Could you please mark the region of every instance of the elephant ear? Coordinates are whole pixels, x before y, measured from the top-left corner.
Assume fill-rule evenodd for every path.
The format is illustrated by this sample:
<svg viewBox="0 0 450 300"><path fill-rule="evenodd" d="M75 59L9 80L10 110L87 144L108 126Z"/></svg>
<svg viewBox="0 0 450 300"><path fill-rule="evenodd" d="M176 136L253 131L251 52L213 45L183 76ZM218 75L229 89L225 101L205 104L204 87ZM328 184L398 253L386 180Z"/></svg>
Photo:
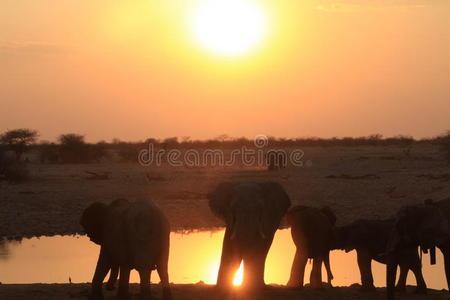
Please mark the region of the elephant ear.
<svg viewBox="0 0 450 300"><path fill-rule="evenodd" d="M211 210L215 215L227 223L227 224L232 222L231 202L234 192L234 188L237 183L229 182L221 182L212 192L208 193L207 197L209 201L208 203Z"/></svg>
<svg viewBox="0 0 450 300"><path fill-rule="evenodd" d="M328 219L333 227L336 224L337 218L336 216L330 207L326 206L325 206L319 210L328 218Z"/></svg>
<svg viewBox="0 0 450 300"><path fill-rule="evenodd" d="M284 189L279 183L273 182L262 182L260 184L265 202L265 214L263 218L264 229L277 229L283 216L285 215L291 205L290 199L288 195Z"/></svg>
<svg viewBox="0 0 450 300"><path fill-rule="evenodd" d="M418 242L418 232L422 227L426 228L429 224L433 224L435 220L434 218L428 218L427 214L438 208L428 204L423 205L416 205L406 206L399 210L396 220L395 224L395 228L398 232L399 236L402 240L402 242L409 244Z"/></svg>
<svg viewBox="0 0 450 300"><path fill-rule="evenodd" d="M99 202L95 202L85 209L80 219L80 223L86 233L93 242L100 245L103 241L103 233L104 225L106 220L107 212L108 208L106 204Z"/></svg>

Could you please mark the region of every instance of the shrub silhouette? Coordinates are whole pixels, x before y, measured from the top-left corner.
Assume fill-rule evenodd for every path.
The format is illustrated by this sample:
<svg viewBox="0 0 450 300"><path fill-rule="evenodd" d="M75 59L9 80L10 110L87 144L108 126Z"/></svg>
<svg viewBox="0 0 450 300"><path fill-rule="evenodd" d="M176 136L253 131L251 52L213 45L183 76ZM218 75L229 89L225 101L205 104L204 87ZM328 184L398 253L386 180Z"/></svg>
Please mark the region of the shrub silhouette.
<svg viewBox="0 0 450 300"><path fill-rule="evenodd" d="M60 147L59 151L61 162L66 163L87 163L91 161L89 145L85 141L83 135L72 133L67 134L63 134L59 136L58 140L60 144L59 147Z"/></svg>
<svg viewBox="0 0 450 300"><path fill-rule="evenodd" d="M6 146L7 148L15 153L17 161L20 161L23 154L24 153L29 150L29 148L36 140L38 136L38 132L37 131L25 128L21 128L19 129L15 129L4 132L0 137L0 142Z"/></svg>
<svg viewBox="0 0 450 300"><path fill-rule="evenodd" d="M118 154L121 162L138 162L138 157L139 151L140 150L135 147L123 147L118 150Z"/></svg>
<svg viewBox="0 0 450 300"><path fill-rule="evenodd" d="M106 158L110 156L108 150L108 145L106 142L102 141L95 144L90 145L90 150L89 152L90 160L97 162L99 162L104 158Z"/></svg>
<svg viewBox="0 0 450 300"><path fill-rule="evenodd" d="M39 159L41 163L56 163L60 161L59 148L58 144L46 142L43 142L38 145L39 153Z"/></svg>

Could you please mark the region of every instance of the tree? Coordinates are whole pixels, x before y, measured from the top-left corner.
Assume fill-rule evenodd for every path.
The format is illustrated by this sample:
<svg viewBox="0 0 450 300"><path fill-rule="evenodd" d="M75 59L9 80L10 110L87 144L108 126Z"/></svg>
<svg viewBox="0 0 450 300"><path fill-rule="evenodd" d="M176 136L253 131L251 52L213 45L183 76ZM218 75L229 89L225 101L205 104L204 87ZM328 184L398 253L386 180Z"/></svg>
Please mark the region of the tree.
<svg viewBox="0 0 450 300"><path fill-rule="evenodd" d="M24 153L29 150L30 145L36 142L38 136L39 136L37 131L25 128L21 128L19 129L9 130L2 134L0 138L1 143L5 144L7 148L8 148L14 152L18 161L19 161Z"/></svg>
<svg viewBox="0 0 450 300"><path fill-rule="evenodd" d="M80 163L89 162L90 158L89 157L89 145L85 143L84 137L85 136L73 133L63 134L58 137L58 141L60 144L60 155L62 162L69 163Z"/></svg>

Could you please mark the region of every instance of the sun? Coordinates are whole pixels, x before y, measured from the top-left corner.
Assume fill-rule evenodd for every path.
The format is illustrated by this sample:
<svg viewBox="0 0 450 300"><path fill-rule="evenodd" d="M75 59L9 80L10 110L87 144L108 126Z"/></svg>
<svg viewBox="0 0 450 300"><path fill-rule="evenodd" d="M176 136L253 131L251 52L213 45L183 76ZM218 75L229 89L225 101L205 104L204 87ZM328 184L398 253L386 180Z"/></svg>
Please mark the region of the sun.
<svg viewBox="0 0 450 300"><path fill-rule="evenodd" d="M194 11L192 18L192 28L195 39L205 48L217 54L227 56L236 56L244 54L255 47L262 40L266 33L267 29L267 17L261 5L253 0L202 0Z"/></svg>

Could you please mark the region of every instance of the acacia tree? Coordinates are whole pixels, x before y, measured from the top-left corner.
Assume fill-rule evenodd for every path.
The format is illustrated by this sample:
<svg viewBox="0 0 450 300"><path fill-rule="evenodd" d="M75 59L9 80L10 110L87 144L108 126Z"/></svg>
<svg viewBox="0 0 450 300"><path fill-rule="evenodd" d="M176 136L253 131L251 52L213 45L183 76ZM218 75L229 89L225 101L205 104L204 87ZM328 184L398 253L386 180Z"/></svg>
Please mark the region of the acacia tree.
<svg viewBox="0 0 450 300"><path fill-rule="evenodd" d="M0 136L0 140L6 147L14 152L18 161L19 161L24 153L29 150L30 145L36 142L38 135L38 131L25 128L21 128L19 129L15 129L6 131Z"/></svg>

